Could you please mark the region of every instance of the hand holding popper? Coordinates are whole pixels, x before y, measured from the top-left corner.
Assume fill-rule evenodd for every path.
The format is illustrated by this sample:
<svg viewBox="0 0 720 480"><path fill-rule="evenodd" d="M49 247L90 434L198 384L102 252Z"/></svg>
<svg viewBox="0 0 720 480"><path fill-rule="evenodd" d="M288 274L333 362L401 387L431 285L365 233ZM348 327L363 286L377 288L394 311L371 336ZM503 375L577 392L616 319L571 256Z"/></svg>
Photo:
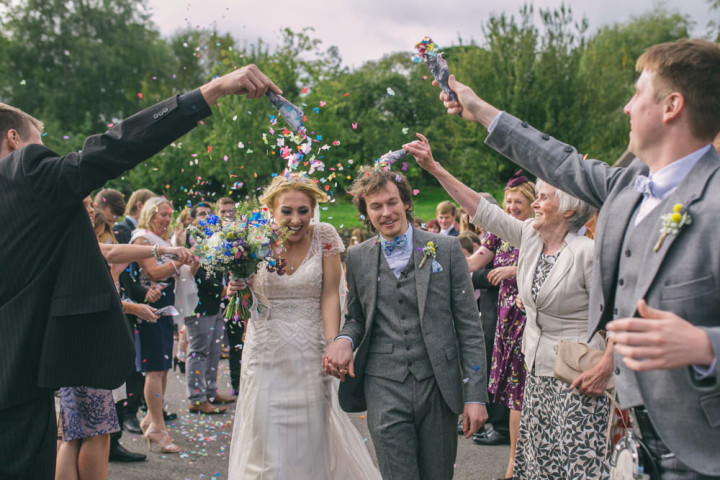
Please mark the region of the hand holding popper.
<svg viewBox="0 0 720 480"><path fill-rule="evenodd" d="M442 53L438 51L438 47L429 36L426 36L414 46L419 53L412 59L418 63L422 60L424 60L434 78L438 83L442 90L449 96L451 101L456 101L457 97L454 91L450 89L448 82L450 74L446 61L442 57Z"/></svg>

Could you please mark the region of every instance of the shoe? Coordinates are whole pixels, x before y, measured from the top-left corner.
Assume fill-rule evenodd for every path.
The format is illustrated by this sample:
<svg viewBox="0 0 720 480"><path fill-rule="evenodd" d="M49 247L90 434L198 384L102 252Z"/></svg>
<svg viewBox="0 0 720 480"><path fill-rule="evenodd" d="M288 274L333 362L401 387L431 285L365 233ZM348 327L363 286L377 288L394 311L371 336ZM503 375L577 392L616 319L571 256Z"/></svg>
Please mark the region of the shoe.
<svg viewBox="0 0 720 480"><path fill-rule="evenodd" d="M191 404L189 407L189 413L201 413L210 415L213 414L221 414L226 412L227 407L214 407L208 401L197 404Z"/></svg>
<svg viewBox="0 0 720 480"><path fill-rule="evenodd" d="M509 444L509 440L507 436L503 434L492 428L489 428L481 432L475 433L472 437L473 443L480 445L487 445L485 446L496 445Z"/></svg>
<svg viewBox="0 0 720 480"><path fill-rule="evenodd" d="M185 361L181 360L176 356L174 356L173 359L173 372L177 369L179 369L181 373L181 374L185 374L185 365L186 367Z"/></svg>
<svg viewBox="0 0 720 480"><path fill-rule="evenodd" d="M169 413L164 410L163 411L163 418L165 422L170 422L178 418L176 413Z"/></svg>
<svg viewBox="0 0 720 480"><path fill-rule="evenodd" d="M232 403L237 399L233 396L226 396L216 392L215 396L210 398L209 401L212 404L223 404Z"/></svg>
<svg viewBox="0 0 720 480"><path fill-rule="evenodd" d="M123 427L127 432L135 434L142 434L143 432L139 423L136 417L132 415L125 419L123 423Z"/></svg>
<svg viewBox="0 0 720 480"><path fill-rule="evenodd" d="M146 459L146 455L139 453L132 452L126 449L120 444L114 441L111 445L109 455L109 461L114 462L125 462L123 463L145 461Z"/></svg>
<svg viewBox="0 0 720 480"><path fill-rule="evenodd" d="M179 453L180 448L176 445L173 442L167 431L149 430L143 435L146 440L149 452L154 452L156 447L159 453Z"/></svg>

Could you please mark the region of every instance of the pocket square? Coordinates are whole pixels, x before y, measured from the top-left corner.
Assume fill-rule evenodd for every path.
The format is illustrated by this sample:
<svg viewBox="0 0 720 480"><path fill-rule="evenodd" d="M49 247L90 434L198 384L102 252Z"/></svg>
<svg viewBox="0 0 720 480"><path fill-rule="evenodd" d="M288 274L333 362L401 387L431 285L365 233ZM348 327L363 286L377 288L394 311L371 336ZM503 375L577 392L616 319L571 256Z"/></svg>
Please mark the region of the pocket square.
<svg viewBox="0 0 720 480"><path fill-rule="evenodd" d="M442 272L443 270L442 266L437 260L433 259L431 265L431 272L434 273Z"/></svg>

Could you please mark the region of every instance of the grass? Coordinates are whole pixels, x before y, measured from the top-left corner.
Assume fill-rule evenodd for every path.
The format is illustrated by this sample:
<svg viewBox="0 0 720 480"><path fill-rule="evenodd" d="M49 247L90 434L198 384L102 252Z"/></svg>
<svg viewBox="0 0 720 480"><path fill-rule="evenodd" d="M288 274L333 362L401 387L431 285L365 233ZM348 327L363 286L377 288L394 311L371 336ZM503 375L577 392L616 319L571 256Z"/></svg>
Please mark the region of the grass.
<svg viewBox="0 0 720 480"><path fill-rule="evenodd" d="M364 227L361 221L349 195L343 194L335 197L333 203L325 204L321 204L321 220L330 223L339 230L349 230L358 227ZM420 190L417 196L414 197L414 215L426 221L435 217L435 209L438 203L444 200L452 200L445 190L439 187L427 187Z"/></svg>

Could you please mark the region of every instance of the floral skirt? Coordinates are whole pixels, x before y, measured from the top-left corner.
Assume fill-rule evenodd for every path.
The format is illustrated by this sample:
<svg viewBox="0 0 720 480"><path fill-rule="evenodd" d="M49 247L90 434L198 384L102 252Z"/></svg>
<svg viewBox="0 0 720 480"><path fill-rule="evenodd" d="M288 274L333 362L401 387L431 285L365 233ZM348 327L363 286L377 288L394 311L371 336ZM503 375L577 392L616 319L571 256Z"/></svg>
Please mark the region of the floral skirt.
<svg viewBox="0 0 720 480"><path fill-rule="evenodd" d="M65 442L93 436L107 434L119 431L120 429L112 391L108 390L89 387L64 387L59 389L59 397L62 437Z"/></svg>
<svg viewBox="0 0 720 480"><path fill-rule="evenodd" d="M532 480L550 480L609 479L609 473L605 457L605 447L610 408L609 399L604 396L593 398L572 391L568 384L552 377L538 377L528 372L516 451L513 478Z"/></svg>

